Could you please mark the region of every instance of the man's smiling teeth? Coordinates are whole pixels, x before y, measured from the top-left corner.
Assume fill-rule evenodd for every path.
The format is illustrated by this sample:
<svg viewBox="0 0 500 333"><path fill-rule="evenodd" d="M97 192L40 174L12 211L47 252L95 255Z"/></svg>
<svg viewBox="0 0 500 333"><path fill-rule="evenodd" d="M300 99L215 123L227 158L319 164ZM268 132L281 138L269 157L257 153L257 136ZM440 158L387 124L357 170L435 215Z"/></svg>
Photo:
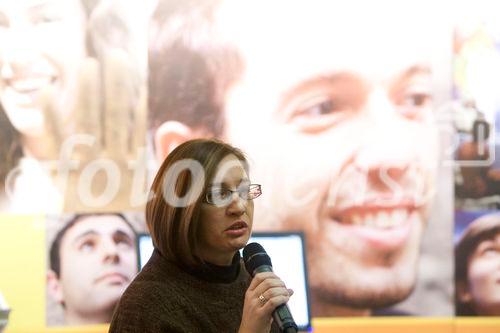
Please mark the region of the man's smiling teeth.
<svg viewBox="0 0 500 333"><path fill-rule="evenodd" d="M358 212L353 212L353 213L344 215L340 221L342 224L346 224L360 226L364 226L384 229L387 228L391 228L400 226L407 222L409 215L409 209L400 208L399 209L383 210L374 211Z"/></svg>

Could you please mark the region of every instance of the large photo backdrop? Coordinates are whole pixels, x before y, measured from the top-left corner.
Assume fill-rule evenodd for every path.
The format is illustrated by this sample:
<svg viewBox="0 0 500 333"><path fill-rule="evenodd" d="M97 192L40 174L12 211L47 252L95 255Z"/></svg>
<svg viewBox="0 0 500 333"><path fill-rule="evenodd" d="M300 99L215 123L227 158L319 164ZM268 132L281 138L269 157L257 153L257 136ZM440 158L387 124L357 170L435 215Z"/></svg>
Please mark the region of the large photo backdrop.
<svg viewBox="0 0 500 333"><path fill-rule="evenodd" d="M105 331L117 300L138 271L136 234L147 231L143 212L152 178L161 162L175 147L187 140L202 137L224 140L243 150L249 157L252 182L262 184L263 195L255 203L254 230L263 232L300 231L305 235L311 312L313 318L404 316L403 326L412 329L415 317L440 318L451 330L454 316L500 316L500 287L497 280L500 261L500 197L496 139L499 120L500 27L492 4L379 1L317 1L127 0L18 0L0 2L0 244L6 244L0 255L0 285L0 309L11 309L7 332L38 331L60 328ZM31 286L23 291L23 280Z"/></svg>
<svg viewBox="0 0 500 333"><path fill-rule="evenodd" d="M300 230L306 234L312 315L319 317L373 315L451 315L452 248L451 235L452 208L451 169L444 169L441 147L438 106L451 97L452 30L430 4L409 11L405 4L391 4L391 12L382 10L383 4L362 4L380 12L378 16L359 12L359 3L339 5L325 2L263 3L160 1L151 21L148 60L149 126L156 154L161 161L180 142L200 136L214 136L232 143L247 153L252 161L252 180L262 184L263 194L256 206L254 230ZM391 307L407 299L418 284L413 301L395 308ZM423 246L427 262L417 274ZM420 24L420 14L428 16L425 27Z"/></svg>

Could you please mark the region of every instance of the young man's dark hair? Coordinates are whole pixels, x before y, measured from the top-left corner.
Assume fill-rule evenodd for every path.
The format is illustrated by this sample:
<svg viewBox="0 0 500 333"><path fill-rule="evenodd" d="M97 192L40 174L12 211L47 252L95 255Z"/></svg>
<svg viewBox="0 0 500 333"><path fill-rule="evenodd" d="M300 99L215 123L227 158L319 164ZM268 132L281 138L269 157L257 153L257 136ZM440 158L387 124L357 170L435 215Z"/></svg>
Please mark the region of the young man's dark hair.
<svg viewBox="0 0 500 333"><path fill-rule="evenodd" d="M208 131L215 137L221 137L224 127L224 96L231 83L238 79L243 69L238 52L218 39L215 25L214 12L220 2L219 0L198 1L194 0L176 1L160 0L151 21L150 32L148 65L149 127L154 130L167 120L179 121L192 127Z"/></svg>

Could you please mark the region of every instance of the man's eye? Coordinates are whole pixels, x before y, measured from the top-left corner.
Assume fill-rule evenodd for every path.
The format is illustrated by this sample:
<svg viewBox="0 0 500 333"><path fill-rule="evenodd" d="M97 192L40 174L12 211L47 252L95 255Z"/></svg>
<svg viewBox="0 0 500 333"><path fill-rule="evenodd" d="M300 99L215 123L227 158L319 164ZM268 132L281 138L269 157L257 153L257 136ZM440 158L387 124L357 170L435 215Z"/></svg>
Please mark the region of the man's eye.
<svg viewBox="0 0 500 333"><path fill-rule="evenodd" d="M431 96L429 94L421 93L417 93L413 94L406 95L404 101L405 106L416 107L422 107L428 105L428 104L431 100Z"/></svg>
<svg viewBox="0 0 500 333"><path fill-rule="evenodd" d="M289 103L286 122L303 133L312 134L318 133L328 129L354 114L352 111L358 110L359 104L359 98L347 92L343 95L338 92L327 91L327 92L312 94L308 97L304 96L305 98L299 97Z"/></svg>
<svg viewBox="0 0 500 333"><path fill-rule="evenodd" d="M96 244L95 243L93 240L87 240L80 244L79 249L80 251L85 252L90 252L94 249Z"/></svg>
<svg viewBox="0 0 500 333"><path fill-rule="evenodd" d="M399 106L399 110L401 114L410 119L416 120L421 119L425 119L425 116L432 105L433 98L431 94L426 92L410 92L403 95L400 99L396 99L396 102Z"/></svg>
<svg viewBox="0 0 500 333"><path fill-rule="evenodd" d="M298 115L311 116L320 116L329 114L334 112L338 109L335 103L331 98L323 98L315 100L308 102L305 106L300 108L297 113Z"/></svg>
<svg viewBox="0 0 500 333"><path fill-rule="evenodd" d="M132 240L128 237L124 235L120 235L120 236L115 237L115 243L118 245L120 245L128 248L133 246Z"/></svg>

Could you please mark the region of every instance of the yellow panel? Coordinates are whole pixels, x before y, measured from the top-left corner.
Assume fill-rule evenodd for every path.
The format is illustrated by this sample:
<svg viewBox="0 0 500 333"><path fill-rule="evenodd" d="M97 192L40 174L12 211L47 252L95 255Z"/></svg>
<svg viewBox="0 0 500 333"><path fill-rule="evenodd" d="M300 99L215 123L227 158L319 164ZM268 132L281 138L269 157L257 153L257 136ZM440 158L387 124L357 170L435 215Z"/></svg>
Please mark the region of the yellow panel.
<svg viewBox="0 0 500 333"><path fill-rule="evenodd" d="M45 238L44 217L39 215L24 216L0 215L0 265L1 269L0 280L0 289L12 310L9 319L8 330L29 331L45 327Z"/></svg>
<svg viewBox="0 0 500 333"><path fill-rule="evenodd" d="M423 333L454 333L453 324L453 318L447 318L426 319L418 318L354 318L344 319L340 318L336 319L328 318L317 318L313 320L314 333L328 333L332 332L339 333L356 333L360 332L367 333Z"/></svg>
<svg viewBox="0 0 500 333"><path fill-rule="evenodd" d="M456 326L455 333L500 333L500 318L470 318L461 318L455 320Z"/></svg>
<svg viewBox="0 0 500 333"><path fill-rule="evenodd" d="M500 333L500 318L463 318L459 319L451 318L403 318L354 318L350 319L336 318L317 318L313 319L314 333L399 333L419 333L423 332L428 333Z"/></svg>

